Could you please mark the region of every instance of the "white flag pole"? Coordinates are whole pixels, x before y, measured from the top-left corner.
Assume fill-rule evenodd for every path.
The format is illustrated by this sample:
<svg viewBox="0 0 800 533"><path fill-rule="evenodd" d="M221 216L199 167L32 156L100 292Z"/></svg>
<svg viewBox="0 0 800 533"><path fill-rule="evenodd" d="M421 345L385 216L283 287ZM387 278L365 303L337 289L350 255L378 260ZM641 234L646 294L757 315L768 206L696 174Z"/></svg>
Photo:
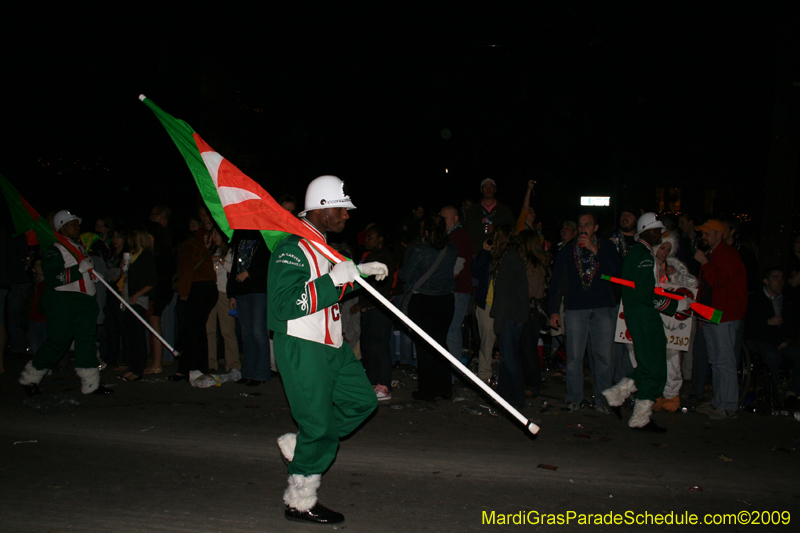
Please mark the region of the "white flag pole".
<svg viewBox="0 0 800 533"><path fill-rule="evenodd" d="M359 285L372 295L400 319L410 328L424 339L463 374L477 385L503 407L521 423L535 436L541 429L529 419L525 417L516 409L509 404L484 382L471 372L458 360L404 314L398 308L392 304L373 287L365 282L360 282Z"/></svg>
<svg viewBox="0 0 800 533"><path fill-rule="evenodd" d="M158 334L148 322L136 312L124 298L106 282L102 276L94 270L92 270L92 274L104 285L107 287L108 291L118 298L123 305L161 342L175 357L179 357L180 353L176 350L159 334Z"/></svg>

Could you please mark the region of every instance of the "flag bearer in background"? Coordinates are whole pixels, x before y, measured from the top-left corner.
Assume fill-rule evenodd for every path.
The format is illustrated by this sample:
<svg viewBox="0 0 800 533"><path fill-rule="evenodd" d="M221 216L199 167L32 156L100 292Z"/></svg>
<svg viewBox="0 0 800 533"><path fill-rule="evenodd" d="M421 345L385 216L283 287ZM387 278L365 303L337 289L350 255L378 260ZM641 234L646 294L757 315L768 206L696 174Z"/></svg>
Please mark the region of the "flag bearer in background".
<svg viewBox="0 0 800 533"><path fill-rule="evenodd" d="M54 229L68 239L85 256L80 262L65 246L58 242L51 245L44 251L42 263L46 286L42 301L47 322L47 338L35 355L32 361L28 362L20 377L19 382L30 396L40 394L39 384L49 369L56 365L74 340L76 372L81 380L81 390L83 394L109 394L114 391L100 385L99 362L97 355L97 320L99 309L95 296L95 283L89 270L94 267L86 251L79 242L81 219L65 210L56 213L53 220Z"/></svg>
<svg viewBox="0 0 800 533"><path fill-rule="evenodd" d="M278 439L279 449L288 463L288 487L284 494L285 517L290 520L334 524L344 521L343 515L324 507L318 502L316 493L322 475L334 461L340 439L355 430L377 407L377 399L362 366L347 343L343 342L339 301L347 286L360 277L353 261L343 261L333 266L307 239L291 234L279 243L273 252L268 277L268 328L274 332L275 357L293 416L298 425L298 434L288 433ZM350 210L355 208L340 179L333 176L321 176L310 182L306 193L305 209L299 216L318 238L317 242L325 244L327 231L338 233L343 230ZM389 273L385 264L373 262L360 265L362 274L381 280Z"/></svg>
<svg viewBox="0 0 800 533"><path fill-rule="evenodd" d="M685 311L693 300L687 298L677 301L655 294L654 290L659 281L659 270L654 251L662 241L662 235L667 229L654 213L645 213L638 220L636 237L637 241L627 254L621 272L622 278L635 282L635 289L625 286L622 293L626 323L633 339L637 365L635 370L612 387L602 392L602 398L612 414L621 419L620 407L626 398L638 390L638 394L628 426L634 429L656 432L666 431L650 419L655 401L663 394L667 378L667 340L661 314L673 315L677 312Z"/></svg>

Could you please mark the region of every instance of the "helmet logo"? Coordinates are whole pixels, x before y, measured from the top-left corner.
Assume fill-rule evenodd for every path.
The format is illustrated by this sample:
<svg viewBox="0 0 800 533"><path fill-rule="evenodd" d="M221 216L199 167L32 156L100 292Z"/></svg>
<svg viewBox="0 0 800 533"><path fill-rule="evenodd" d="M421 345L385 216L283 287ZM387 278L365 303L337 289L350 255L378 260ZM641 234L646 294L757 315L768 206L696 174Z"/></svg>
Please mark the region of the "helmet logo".
<svg viewBox="0 0 800 533"><path fill-rule="evenodd" d="M321 199L320 201L320 205L326 205L326 203L327 203L325 199Z"/></svg>

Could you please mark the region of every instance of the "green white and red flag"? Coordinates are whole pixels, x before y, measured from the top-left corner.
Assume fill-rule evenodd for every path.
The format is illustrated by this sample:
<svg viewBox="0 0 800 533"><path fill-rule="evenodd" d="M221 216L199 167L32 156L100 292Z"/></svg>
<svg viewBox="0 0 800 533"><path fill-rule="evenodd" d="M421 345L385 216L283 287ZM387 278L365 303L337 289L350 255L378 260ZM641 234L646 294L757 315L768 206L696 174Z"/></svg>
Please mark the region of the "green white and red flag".
<svg viewBox="0 0 800 533"><path fill-rule="evenodd" d="M267 191L212 148L197 134L189 124L171 116L142 94L139 99L151 109L167 131L186 161L208 209L219 226L230 239L233 229L255 229L260 231L269 249L273 250L281 240L291 233L304 238L334 264L346 259L320 238L319 234L278 204Z"/></svg>
<svg viewBox="0 0 800 533"><path fill-rule="evenodd" d="M25 234L29 246L39 244L43 251L57 241L73 254L78 262L87 257L65 237L54 230L51 224L43 217L25 200L11 183L0 174L0 187L7 202L17 234Z"/></svg>

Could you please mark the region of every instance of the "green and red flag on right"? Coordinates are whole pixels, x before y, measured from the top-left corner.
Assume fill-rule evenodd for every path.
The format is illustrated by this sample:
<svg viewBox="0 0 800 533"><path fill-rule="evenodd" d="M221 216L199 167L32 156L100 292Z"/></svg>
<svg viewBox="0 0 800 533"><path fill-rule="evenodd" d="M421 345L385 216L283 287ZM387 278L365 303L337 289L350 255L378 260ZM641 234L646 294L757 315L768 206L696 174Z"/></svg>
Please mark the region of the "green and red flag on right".
<svg viewBox="0 0 800 533"><path fill-rule="evenodd" d="M84 254L62 235L54 230L51 224L34 209L20 194L17 190L4 176L0 175L0 187L9 207L16 234L25 234L28 244L32 246L38 243L44 251L55 242L59 242L76 257L78 262L85 258Z"/></svg>
<svg viewBox="0 0 800 533"><path fill-rule="evenodd" d="M139 95L140 100L151 109L165 128L187 163L208 209L219 226L230 239L233 229L259 229L270 250L274 249L280 241L290 234L295 234L304 238L334 264L345 259L299 219L280 206L267 191L212 148L185 121L177 119L164 111L145 95Z"/></svg>

